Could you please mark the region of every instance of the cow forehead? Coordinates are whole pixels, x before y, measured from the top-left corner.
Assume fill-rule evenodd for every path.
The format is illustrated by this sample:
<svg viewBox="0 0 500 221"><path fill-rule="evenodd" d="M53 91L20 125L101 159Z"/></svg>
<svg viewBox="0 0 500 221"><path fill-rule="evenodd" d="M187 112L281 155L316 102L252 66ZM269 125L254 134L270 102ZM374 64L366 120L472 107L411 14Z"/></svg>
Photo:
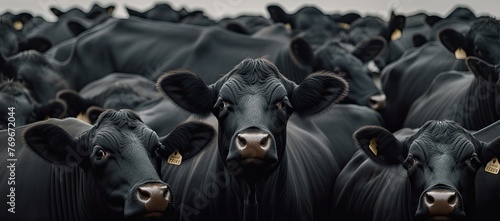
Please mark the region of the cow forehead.
<svg viewBox="0 0 500 221"><path fill-rule="evenodd" d="M237 76L228 80L223 86L220 91L219 95L224 99L230 100L236 103L239 100L248 95L258 95L264 97L267 102L269 103L281 98L287 95L286 89L282 83L276 78L270 78L262 82L255 82L251 83L243 81L242 79Z"/></svg>
<svg viewBox="0 0 500 221"><path fill-rule="evenodd" d="M444 154L452 156L454 158L459 158L470 155L475 152L475 146L479 144L476 139L467 131L455 123L438 121L431 124L424 125L419 133L415 134L414 140L410 143L409 153L416 153L420 152L427 158L430 156L437 154Z"/></svg>
<svg viewBox="0 0 500 221"><path fill-rule="evenodd" d="M469 35L479 34L483 36L488 37L496 38L500 37L500 21L490 17L486 17L488 18L483 18L479 19L471 25L471 29L469 31Z"/></svg>

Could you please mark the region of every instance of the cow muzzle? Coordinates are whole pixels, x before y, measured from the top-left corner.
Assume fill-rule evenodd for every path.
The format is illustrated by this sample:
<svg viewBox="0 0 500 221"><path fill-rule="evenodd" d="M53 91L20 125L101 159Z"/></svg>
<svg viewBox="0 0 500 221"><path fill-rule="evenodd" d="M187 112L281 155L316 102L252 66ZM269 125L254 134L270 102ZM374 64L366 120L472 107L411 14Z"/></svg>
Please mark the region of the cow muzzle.
<svg viewBox="0 0 500 221"><path fill-rule="evenodd" d="M163 215L166 211L169 204L172 200L172 195L169 186L165 184L161 183L148 183L138 187L136 191L136 197L140 204L144 205L146 210L144 216L145 217L159 217Z"/></svg>
<svg viewBox="0 0 500 221"><path fill-rule="evenodd" d="M277 162L277 157L275 149L275 145L271 134L263 130L255 128L249 128L236 133L233 139L232 147L228 156L227 157L227 162L236 162L240 165L244 167L251 167L255 169L264 169L269 166Z"/></svg>
<svg viewBox="0 0 500 221"><path fill-rule="evenodd" d="M386 104L386 96L382 94L383 95L374 95L370 97L369 102L370 107L375 110L380 110L385 108Z"/></svg>
<svg viewBox="0 0 500 221"><path fill-rule="evenodd" d="M460 195L457 191L445 188L437 188L431 189L423 193L420 202L419 208L416 215L421 219L428 220L461 220L465 218L465 213L463 210L462 201Z"/></svg>

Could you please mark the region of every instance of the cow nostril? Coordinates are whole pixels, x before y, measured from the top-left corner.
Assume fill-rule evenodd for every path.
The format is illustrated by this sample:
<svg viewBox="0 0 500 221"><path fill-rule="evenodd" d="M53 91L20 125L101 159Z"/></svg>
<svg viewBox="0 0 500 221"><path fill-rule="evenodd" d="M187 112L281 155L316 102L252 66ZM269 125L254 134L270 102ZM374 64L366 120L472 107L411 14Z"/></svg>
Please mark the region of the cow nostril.
<svg viewBox="0 0 500 221"><path fill-rule="evenodd" d="M428 193L426 193L425 198L426 202L429 204L433 204L435 200L434 197L433 197Z"/></svg>
<svg viewBox="0 0 500 221"><path fill-rule="evenodd" d="M260 144L262 148L267 149L269 147L270 143L269 135L265 135L261 140Z"/></svg>
<svg viewBox="0 0 500 221"><path fill-rule="evenodd" d="M456 204L457 200L457 198L456 193L454 193L449 197L448 202L451 206L452 205Z"/></svg>
<svg viewBox="0 0 500 221"><path fill-rule="evenodd" d="M245 138L240 134L239 133L237 137L238 145L241 147L245 147L247 144L247 142Z"/></svg>
<svg viewBox="0 0 500 221"><path fill-rule="evenodd" d="M144 187L139 187L137 193L139 199L144 202L148 201L151 197L151 196L150 192L143 188Z"/></svg>

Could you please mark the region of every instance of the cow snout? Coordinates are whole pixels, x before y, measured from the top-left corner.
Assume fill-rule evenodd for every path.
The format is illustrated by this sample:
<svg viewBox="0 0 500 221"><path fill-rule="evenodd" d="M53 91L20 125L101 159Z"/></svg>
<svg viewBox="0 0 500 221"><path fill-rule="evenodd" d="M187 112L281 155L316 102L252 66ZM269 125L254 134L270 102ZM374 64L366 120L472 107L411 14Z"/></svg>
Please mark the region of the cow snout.
<svg viewBox="0 0 500 221"><path fill-rule="evenodd" d="M425 207L427 207L430 217L448 216L454 212L459 204L459 197L455 191L447 190L430 190L423 195L423 200Z"/></svg>
<svg viewBox="0 0 500 221"><path fill-rule="evenodd" d="M385 108L386 104L386 96L384 95L373 95L375 96L371 96L369 102L370 107L375 110L379 110Z"/></svg>
<svg viewBox="0 0 500 221"><path fill-rule="evenodd" d="M172 200L172 195L168 186L168 185L160 183L148 183L137 188L136 195L139 202L143 204L146 209L145 217L157 216L161 216L166 210L169 204Z"/></svg>
<svg viewBox="0 0 500 221"><path fill-rule="evenodd" d="M240 154L242 159L255 158L264 159L266 154L269 150L271 146L271 139L268 133L252 131L250 132L245 132L239 133L236 137L235 143L238 150Z"/></svg>

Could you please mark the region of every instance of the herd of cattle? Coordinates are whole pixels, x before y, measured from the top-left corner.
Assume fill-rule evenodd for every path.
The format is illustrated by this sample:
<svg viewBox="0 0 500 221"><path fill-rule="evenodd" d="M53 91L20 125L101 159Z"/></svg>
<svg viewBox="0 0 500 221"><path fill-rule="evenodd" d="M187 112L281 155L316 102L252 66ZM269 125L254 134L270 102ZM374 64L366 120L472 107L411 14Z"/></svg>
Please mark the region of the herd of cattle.
<svg viewBox="0 0 500 221"><path fill-rule="evenodd" d="M64 12L55 8L49 9L59 18L53 23L27 13L3 13L0 18L0 88L1 194L6 202L0 203L2 220L308 220L370 221L455 220L500 220L500 97L500 21L490 16L478 16L466 7L457 7L445 17L420 13L405 16L391 11L388 19L354 13L328 14L313 6L305 6L291 14L278 5L267 5L268 16L250 15L212 20L201 11L175 10L164 2L142 12L127 8L130 18L120 19L112 17L114 6L102 7L96 4L88 13L76 8Z"/></svg>

